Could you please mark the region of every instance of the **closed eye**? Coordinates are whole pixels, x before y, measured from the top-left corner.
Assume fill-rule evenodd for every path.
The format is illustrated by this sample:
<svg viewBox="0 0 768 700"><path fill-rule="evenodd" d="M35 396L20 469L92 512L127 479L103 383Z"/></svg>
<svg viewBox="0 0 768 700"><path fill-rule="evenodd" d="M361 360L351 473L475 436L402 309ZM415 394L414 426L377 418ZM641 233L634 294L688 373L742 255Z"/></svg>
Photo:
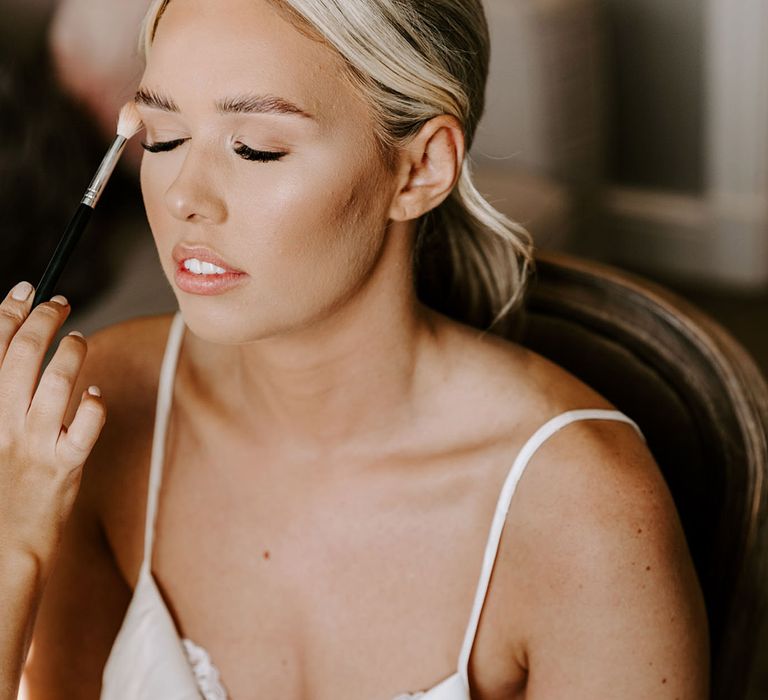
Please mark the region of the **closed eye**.
<svg viewBox="0 0 768 700"><path fill-rule="evenodd" d="M288 154L281 152L275 152L255 150L241 143L235 150L237 154L246 160L262 162L271 162L279 160Z"/></svg>
<svg viewBox="0 0 768 700"><path fill-rule="evenodd" d="M165 152L173 150L186 141L186 139L177 139L170 141L164 142L148 143L142 142L142 147L147 151L153 153Z"/></svg>
<svg viewBox="0 0 768 700"><path fill-rule="evenodd" d="M287 154L283 152L260 151L252 149L244 144L240 144L235 149L235 153L246 160L260 162L273 162L281 159ZM178 139L170 141L151 143L142 142L141 146L148 152L153 153L167 152L173 150L184 143L188 139Z"/></svg>

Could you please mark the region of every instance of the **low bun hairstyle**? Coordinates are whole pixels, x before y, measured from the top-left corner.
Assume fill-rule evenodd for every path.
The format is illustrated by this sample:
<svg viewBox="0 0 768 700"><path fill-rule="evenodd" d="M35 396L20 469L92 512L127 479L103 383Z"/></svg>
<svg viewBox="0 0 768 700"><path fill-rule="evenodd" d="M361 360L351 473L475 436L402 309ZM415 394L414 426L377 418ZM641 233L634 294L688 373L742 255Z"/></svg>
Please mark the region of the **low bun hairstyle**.
<svg viewBox="0 0 768 700"><path fill-rule="evenodd" d="M376 138L386 165L393 167L397 152L432 118L443 114L455 116L463 127L468 152L484 110L490 58L489 30L481 0L267 0L302 32L334 49L343 59L349 79L373 109L377 125ZM420 219L414 249L414 277L419 300L435 310L481 330L506 335L516 326L513 312L522 305L530 273L534 270L533 243L528 231L496 210L475 188L469 156L462 165L459 179L449 198ZM145 20L141 45L148 56L162 15L172 0L155 0Z"/></svg>

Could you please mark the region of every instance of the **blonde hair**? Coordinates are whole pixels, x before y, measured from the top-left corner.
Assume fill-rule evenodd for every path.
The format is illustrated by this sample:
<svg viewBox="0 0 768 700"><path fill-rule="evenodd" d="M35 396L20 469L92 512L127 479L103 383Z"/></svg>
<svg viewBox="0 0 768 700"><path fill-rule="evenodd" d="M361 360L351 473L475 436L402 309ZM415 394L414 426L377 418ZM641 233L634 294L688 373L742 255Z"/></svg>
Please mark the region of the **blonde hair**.
<svg viewBox="0 0 768 700"><path fill-rule="evenodd" d="M481 0L268 0L301 31L337 50L347 69L347 77L372 107L377 125L376 141L388 166L392 167L397 150L417 134L424 123L442 113L456 117L462 125L468 152L484 109L490 54L489 31ZM421 218L414 248L414 272L418 295L423 303L459 321L490 332L508 335L517 327L512 312L522 304L530 274L535 268L532 238L526 230L495 209L475 188L469 156L463 162L457 186L441 205ZM155 0L146 18L142 34L142 48L148 56L161 18L171 0Z"/></svg>

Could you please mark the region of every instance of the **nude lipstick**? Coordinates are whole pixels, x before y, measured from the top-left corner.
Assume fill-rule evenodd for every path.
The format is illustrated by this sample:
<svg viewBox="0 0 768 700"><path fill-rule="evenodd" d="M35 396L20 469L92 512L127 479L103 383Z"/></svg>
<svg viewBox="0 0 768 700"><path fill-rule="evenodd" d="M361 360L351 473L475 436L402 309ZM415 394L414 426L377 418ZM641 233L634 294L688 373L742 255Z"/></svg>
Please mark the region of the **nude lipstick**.
<svg viewBox="0 0 768 700"><path fill-rule="evenodd" d="M173 259L176 265L175 274L175 281L180 290L191 294L209 296L223 294L240 285L247 279L248 275L230 265L220 256L207 248L198 246L192 247L180 245L174 248Z"/></svg>

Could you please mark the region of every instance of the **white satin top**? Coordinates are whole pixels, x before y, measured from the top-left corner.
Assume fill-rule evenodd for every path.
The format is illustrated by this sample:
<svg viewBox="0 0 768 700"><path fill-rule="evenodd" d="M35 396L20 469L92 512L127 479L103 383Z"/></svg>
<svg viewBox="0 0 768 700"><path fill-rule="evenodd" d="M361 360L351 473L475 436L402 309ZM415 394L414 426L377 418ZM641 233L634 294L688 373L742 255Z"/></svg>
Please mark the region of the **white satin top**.
<svg viewBox="0 0 768 700"><path fill-rule="evenodd" d="M101 700L228 700L225 685L206 651L190 640L181 638L151 571L152 554L159 492L162 476L167 428L177 363L184 331L183 317L178 312L172 322L160 374L152 449L144 543L144 553L138 581L121 628L116 638L103 673ZM531 457L542 443L561 428L574 421L598 419L623 421L632 425L645 440L638 425L620 411L600 409L580 409L567 411L547 421L526 442L511 467L502 488L492 520L474 600L455 672L430 689L397 695L393 700L471 700L468 681L468 663L509 507L517 485Z"/></svg>

